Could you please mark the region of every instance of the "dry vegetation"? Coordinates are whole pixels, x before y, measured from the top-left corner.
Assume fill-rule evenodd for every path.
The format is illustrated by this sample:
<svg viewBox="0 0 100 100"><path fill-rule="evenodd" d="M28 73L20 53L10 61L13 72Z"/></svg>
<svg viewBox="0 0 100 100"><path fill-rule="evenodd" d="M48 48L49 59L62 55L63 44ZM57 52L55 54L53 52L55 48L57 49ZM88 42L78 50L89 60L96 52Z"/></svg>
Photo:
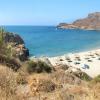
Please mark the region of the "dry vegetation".
<svg viewBox="0 0 100 100"><path fill-rule="evenodd" d="M24 69L23 67L16 72L15 72L7 67L2 65L0 65L0 100L100 100L100 76L97 77L90 81L86 81L82 80L76 76L72 73L65 73L65 71L61 69L57 70L56 68L56 71L51 73L41 72L43 73L38 73L34 72L30 74L28 71L22 69Z"/></svg>
<svg viewBox="0 0 100 100"><path fill-rule="evenodd" d="M30 61L32 60L28 61L27 70L29 73L33 73L34 72L38 73L45 72L50 73L52 69L51 68L49 65L42 61L41 60L37 61Z"/></svg>

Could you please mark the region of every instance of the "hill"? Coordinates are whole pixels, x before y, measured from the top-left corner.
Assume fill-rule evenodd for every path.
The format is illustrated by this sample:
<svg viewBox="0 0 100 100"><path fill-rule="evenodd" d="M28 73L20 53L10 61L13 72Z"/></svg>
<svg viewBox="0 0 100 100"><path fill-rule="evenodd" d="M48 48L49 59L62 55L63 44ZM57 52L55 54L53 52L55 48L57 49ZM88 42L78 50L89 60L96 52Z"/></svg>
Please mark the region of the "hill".
<svg viewBox="0 0 100 100"><path fill-rule="evenodd" d="M100 30L100 12L94 12L96 13L87 14L89 15L85 18L81 19L79 19L75 21L71 24L64 23L60 23L57 27L63 29L79 29L92 30Z"/></svg>

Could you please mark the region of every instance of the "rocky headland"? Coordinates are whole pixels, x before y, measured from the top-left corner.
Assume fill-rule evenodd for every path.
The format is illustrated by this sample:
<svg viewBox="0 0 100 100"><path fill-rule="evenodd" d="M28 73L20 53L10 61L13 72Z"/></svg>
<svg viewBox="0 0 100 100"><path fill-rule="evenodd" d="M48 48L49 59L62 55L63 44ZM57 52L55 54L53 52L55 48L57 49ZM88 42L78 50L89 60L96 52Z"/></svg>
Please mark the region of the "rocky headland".
<svg viewBox="0 0 100 100"><path fill-rule="evenodd" d="M79 19L70 24L66 23L60 23L57 27L57 28L66 29L79 29L92 30L100 30L100 12L97 12L93 13L87 14L89 15L85 18L81 19Z"/></svg>
<svg viewBox="0 0 100 100"><path fill-rule="evenodd" d="M14 33L8 32L7 32L3 29L1 29L0 32L0 47L1 45L0 50L0 54L4 56L4 55L12 57L17 58L22 61L23 61L27 60L29 56L29 52L28 48L26 48L24 41L19 35Z"/></svg>

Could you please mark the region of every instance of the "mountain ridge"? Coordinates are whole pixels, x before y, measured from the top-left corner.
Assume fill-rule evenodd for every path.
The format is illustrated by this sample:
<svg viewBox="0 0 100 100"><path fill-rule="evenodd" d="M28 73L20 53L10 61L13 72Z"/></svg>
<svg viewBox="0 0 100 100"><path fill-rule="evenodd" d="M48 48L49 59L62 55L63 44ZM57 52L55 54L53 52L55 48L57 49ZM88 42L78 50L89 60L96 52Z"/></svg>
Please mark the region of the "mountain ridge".
<svg viewBox="0 0 100 100"><path fill-rule="evenodd" d="M63 29L79 29L92 30L100 30L100 12L97 12L93 13L87 14L89 15L85 18L81 19L79 19L70 24L66 23L61 23L56 27Z"/></svg>

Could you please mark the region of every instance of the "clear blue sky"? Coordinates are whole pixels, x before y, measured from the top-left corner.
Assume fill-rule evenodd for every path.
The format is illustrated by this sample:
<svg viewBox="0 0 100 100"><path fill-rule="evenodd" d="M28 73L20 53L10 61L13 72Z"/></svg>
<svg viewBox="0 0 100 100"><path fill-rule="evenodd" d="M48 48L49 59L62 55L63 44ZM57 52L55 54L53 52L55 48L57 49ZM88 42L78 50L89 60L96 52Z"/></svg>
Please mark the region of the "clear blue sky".
<svg viewBox="0 0 100 100"><path fill-rule="evenodd" d="M95 12L99 12L100 10L100 0L0 0L0 25L55 25L59 23L60 22L71 22L76 19L86 17L88 13Z"/></svg>

